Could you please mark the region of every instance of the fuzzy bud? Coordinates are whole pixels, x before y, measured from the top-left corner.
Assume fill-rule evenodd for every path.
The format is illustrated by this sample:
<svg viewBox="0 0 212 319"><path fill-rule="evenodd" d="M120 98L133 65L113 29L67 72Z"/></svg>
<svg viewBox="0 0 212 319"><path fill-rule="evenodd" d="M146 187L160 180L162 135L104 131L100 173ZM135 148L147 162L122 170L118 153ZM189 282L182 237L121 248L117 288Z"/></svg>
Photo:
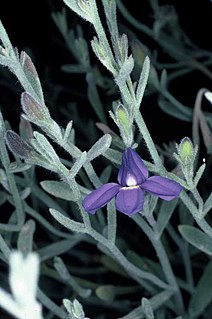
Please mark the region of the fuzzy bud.
<svg viewBox="0 0 212 319"><path fill-rule="evenodd" d="M116 117L115 118L120 131L120 133L124 142L127 147L131 146L132 142L133 142L132 125L133 121L127 109L121 104L119 104L117 108L115 113Z"/></svg>
<svg viewBox="0 0 212 319"><path fill-rule="evenodd" d="M131 123L128 111L120 104L117 109L116 112L116 117L118 122L125 131L127 132L129 131L130 123Z"/></svg>
<svg viewBox="0 0 212 319"><path fill-rule="evenodd" d="M32 148L30 144L22 139L19 135L14 132L10 130L9 130L5 133L5 137L6 143L11 152L16 156L17 156L23 159L28 159L32 157L33 148Z"/></svg>
<svg viewBox="0 0 212 319"><path fill-rule="evenodd" d="M46 121L49 116L49 114L47 108L43 105L36 101L34 97L28 93L27 92L23 92L21 98L21 102L22 108L25 113L32 122L41 121Z"/></svg>
<svg viewBox="0 0 212 319"><path fill-rule="evenodd" d="M181 169L189 187L192 188L194 187L194 181L193 183L194 177L194 164L195 160L198 150L198 146L194 147L190 138L186 137L181 140L180 145L176 145L177 151L178 152L173 154L175 158L179 163L181 167Z"/></svg>
<svg viewBox="0 0 212 319"><path fill-rule="evenodd" d="M26 70L31 73L34 77L38 77L38 75L35 67L31 59L27 53L23 51L22 51L20 56L21 62L23 66L24 70Z"/></svg>
<svg viewBox="0 0 212 319"><path fill-rule="evenodd" d="M194 152L194 148L192 143L190 139L187 137L186 137L181 140L181 141L178 148L178 154L183 163L189 163L193 161Z"/></svg>
<svg viewBox="0 0 212 319"><path fill-rule="evenodd" d="M76 298L72 303L71 301L67 299L63 299L63 303L67 311L71 316L71 318L76 319L86 319L85 316L82 306L78 301ZM88 317L87 319L89 319Z"/></svg>

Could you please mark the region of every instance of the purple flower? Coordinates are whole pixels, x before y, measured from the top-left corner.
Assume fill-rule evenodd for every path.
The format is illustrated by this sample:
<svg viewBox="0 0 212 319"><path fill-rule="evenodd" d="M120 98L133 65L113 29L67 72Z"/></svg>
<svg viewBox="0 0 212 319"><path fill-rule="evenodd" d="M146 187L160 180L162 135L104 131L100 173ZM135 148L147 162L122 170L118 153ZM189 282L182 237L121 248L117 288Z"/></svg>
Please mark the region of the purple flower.
<svg viewBox="0 0 212 319"><path fill-rule="evenodd" d="M89 213L94 214L96 210L104 206L114 197L116 197L115 202L116 209L124 214L131 215L143 210L144 201L144 190L163 199L169 201L179 196L182 188L178 183L165 177L155 176L148 177L148 171L139 155L135 151L128 147L123 153L122 158L122 163L118 175L118 183L108 183L95 190L83 199L83 208Z"/></svg>

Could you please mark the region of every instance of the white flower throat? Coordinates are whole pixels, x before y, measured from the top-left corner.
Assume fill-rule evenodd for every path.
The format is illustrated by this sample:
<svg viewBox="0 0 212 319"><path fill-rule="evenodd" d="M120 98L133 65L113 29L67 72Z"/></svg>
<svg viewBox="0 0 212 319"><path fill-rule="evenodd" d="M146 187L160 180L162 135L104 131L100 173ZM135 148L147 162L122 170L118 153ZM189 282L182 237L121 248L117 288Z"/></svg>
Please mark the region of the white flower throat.
<svg viewBox="0 0 212 319"><path fill-rule="evenodd" d="M131 186L137 186L137 181L134 175L129 173L128 173L126 177L126 185L130 187Z"/></svg>

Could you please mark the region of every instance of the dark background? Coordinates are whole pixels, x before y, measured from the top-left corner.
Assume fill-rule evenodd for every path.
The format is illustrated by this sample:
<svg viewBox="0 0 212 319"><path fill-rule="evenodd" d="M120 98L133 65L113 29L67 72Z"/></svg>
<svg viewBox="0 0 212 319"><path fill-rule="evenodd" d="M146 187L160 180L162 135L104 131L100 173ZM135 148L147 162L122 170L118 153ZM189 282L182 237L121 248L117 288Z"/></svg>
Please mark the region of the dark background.
<svg viewBox="0 0 212 319"><path fill-rule="evenodd" d="M78 101L79 113L85 124L85 117L97 119L90 105L82 99L78 98L77 93L80 89L86 96L86 84L84 75L65 74L60 69L61 65L75 62L70 53L62 45L63 40L51 17L51 12L61 10L63 6L63 0L43 0L38 1L22 0L16 1L0 0L0 17L7 31L14 46L18 47L19 51L27 49L35 64L41 80L47 104L50 108L54 118L64 125L71 119L72 115L64 119L58 111L61 106L69 102ZM174 6L178 14L180 24L192 41L202 48L211 51L212 47L211 35L212 25L212 2L205 0L198 1L184 0L173 1L160 1L160 4L170 4ZM191 137L191 123L187 123L174 119L160 110L157 101L157 95L145 98L142 104L142 112L152 135L154 140L159 144L173 140L179 141L185 136ZM7 70L0 68L0 106L5 118L9 120L13 129L17 132L21 112L20 101L21 88L18 82ZM211 81L199 72L195 71L178 81L176 85L170 87L171 93L184 104L192 108L194 104L196 95L200 88L205 87L212 90ZM136 18L150 26L153 19L148 0L124 0L125 4ZM67 10L69 15L70 27L80 23L88 40L92 38L94 34L91 26L77 17L71 11ZM121 217L123 227L118 224L124 234L129 237L134 233L134 228L129 233L129 222L122 213L117 218ZM52 97L58 84L66 87L67 91L59 97L57 105L53 102ZM82 149L88 149L90 141L80 134L80 128L76 133L78 137L77 142ZM146 36L132 28L144 43L153 50L155 44ZM137 238L139 243L144 240L136 233L132 243L136 246ZM46 174L46 179L58 179L52 174L49 178L50 173L42 170L42 174ZM143 245L144 254L148 254L149 245ZM119 22L128 25L119 13ZM134 248L141 250L140 246ZM138 4L142 3L138 9ZM208 105L204 106L209 109Z"/></svg>
<svg viewBox="0 0 212 319"><path fill-rule="evenodd" d="M84 80L84 76L67 75L60 71L60 66L65 63L74 63L73 58L68 51L64 50L61 46L63 40L51 17L51 12L61 10L64 4L62 0L55 0L29 1L25 0L10 2L2 0L0 3L0 16L14 46L17 46L19 50L28 48L40 76L46 98L47 104L51 104L51 97L55 85L65 85L68 90L70 87L70 95L61 97L61 101L66 100L73 101L77 98L72 93L81 86L86 95L86 85ZM161 5L169 4L174 6L178 14L180 24L189 37L200 47L208 50L212 50L211 33L212 4L209 0L195 1L159 1ZM174 119L160 110L157 104L157 97L154 97L149 100L144 101L143 114L156 142L160 144L164 141L167 142L173 139L178 140L187 135L191 137L191 125L187 123ZM211 89L211 81L199 72L195 71L184 78L175 85L170 87L171 93L184 104L193 107L196 95L201 86ZM18 82L13 80L8 79L11 85L14 85L13 92L1 83L5 80L0 79L0 102L10 120L14 121L15 126L20 113L19 95L14 90L21 92ZM129 1L125 0L124 2L134 16L139 20L151 26L152 20L152 13L148 0L142 1ZM68 11L71 27L80 22L88 39L91 39L94 34L91 26L87 23L78 18L69 9ZM146 36L132 28L133 31L137 33L142 42L154 50L154 45L150 39ZM87 112L96 119L88 105L82 109L80 115ZM126 22L119 13L119 21L127 25ZM58 106L52 105L53 110ZM138 2L140 6L138 9Z"/></svg>

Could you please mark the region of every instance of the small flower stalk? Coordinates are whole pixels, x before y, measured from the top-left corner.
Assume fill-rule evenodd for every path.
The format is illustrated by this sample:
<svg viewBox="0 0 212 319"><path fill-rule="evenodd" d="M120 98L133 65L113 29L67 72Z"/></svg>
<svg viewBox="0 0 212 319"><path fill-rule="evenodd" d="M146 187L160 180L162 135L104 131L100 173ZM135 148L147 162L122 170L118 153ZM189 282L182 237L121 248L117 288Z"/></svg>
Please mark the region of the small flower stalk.
<svg viewBox="0 0 212 319"><path fill-rule="evenodd" d="M149 177L149 173L142 160L138 154L131 148L127 148L123 153L122 158L122 163L118 175L118 183L108 183L99 187L83 199L83 207L88 213L95 214L96 210L104 206L115 196L115 205L117 210L127 215L132 215L142 211L144 206L144 200L145 192L148 192L164 200L169 201L178 197L182 189L182 187L176 182L167 178L159 176L153 176Z"/></svg>

